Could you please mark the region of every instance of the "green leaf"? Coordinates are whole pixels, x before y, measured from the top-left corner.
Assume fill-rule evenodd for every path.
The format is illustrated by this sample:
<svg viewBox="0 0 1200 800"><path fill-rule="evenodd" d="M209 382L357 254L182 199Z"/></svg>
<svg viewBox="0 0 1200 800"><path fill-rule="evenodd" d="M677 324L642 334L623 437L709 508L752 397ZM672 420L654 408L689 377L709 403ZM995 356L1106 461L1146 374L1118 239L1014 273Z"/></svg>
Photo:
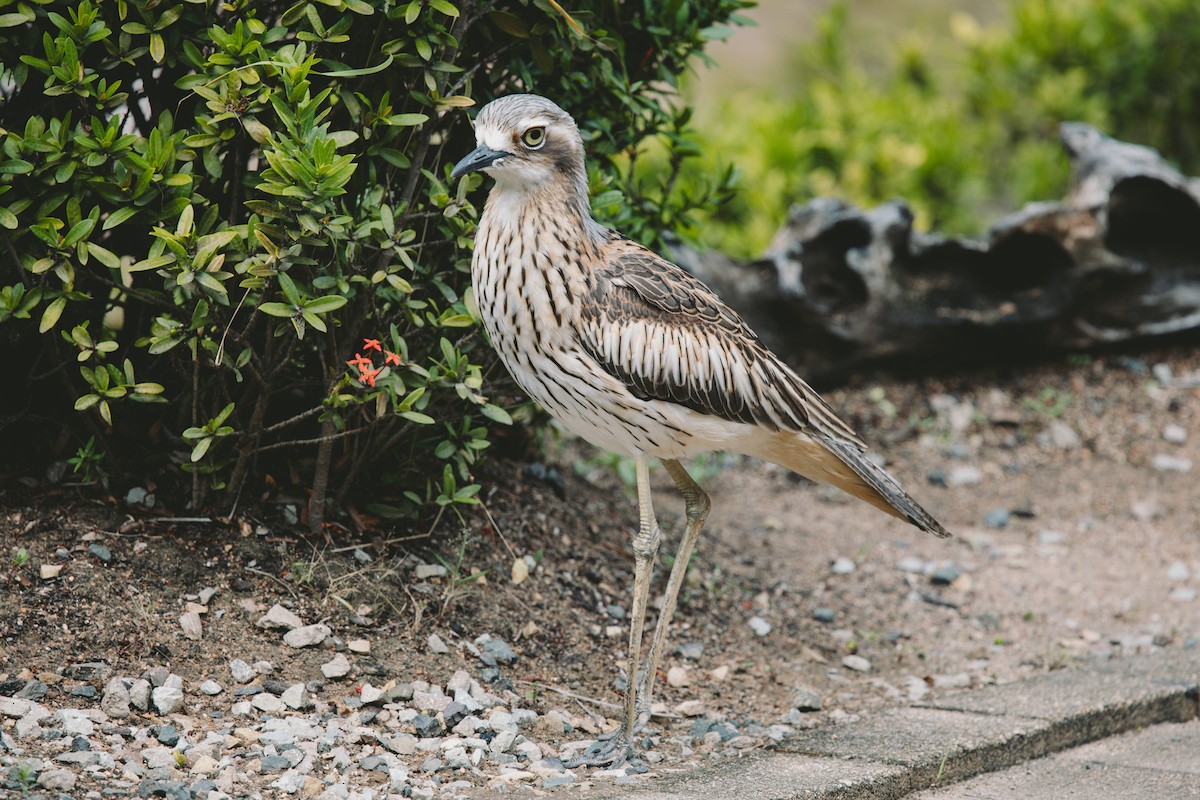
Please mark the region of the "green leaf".
<svg viewBox="0 0 1200 800"><path fill-rule="evenodd" d="M434 418L420 412L408 411L402 411L399 415L404 418L415 423L425 425L430 425L435 423Z"/></svg>
<svg viewBox="0 0 1200 800"><path fill-rule="evenodd" d="M0 226L10 230L14 230L18 227L19 223L18 217L7 208L3 207L0 207Z"/></svg>
<svg viewBox="0 0 1200 800"><path fill-rule="evenodd" d="M429 119L428 115L421 113L403 113L389 116L386 121L388 125L400 127L414 126L422 124Z"/></svg>
<svg viewBox="0 0 1200 800"><path fill-rule="evenodd" d="M513 421L508 412L502 408L493 404L489 403L481 406L481 412L486 417L494 421L504 425L512 425Z"/></svg>
<svg viewBox="0 0 1200 800"><path fill-rule="evenodd" d="M394 60L393 56L388 55L386 59L378 65L370 67L329 71L325 72L313 70L312 74L328 77L356 77L374 74L382 71L390 66Z"/></svg>
<svg viewBox="0 0 1200 800"><path fill-rule="evenodd" d="M433 8L448 16L456 18L459 16L459 10L447 0L427 0L429 5Z"/></svg>
<svg viewBox="0 0 1200 800"><path fill-rule="evenodd" d="M321 314L330 312L338 309L342 307L348 302L346 297L338 295L329 295L315 299L304 304L304 310L316 314Z"/></svg>
<svg viewBox="0 0 1200 800"><path fill-rule="evenodd" d="M138 214L138 209L131 206L118 209L107 216L102 226L102 230L106 231L116 227L134 216Z"/></svg>
<svg viewBox="0 0 1200 800"><path fill-rule="evenodd" d="M111 251L99 245L89 241L86 245L89 253L100 261L104 266L114 270L120 269L120 259Z"/></svg>
<svg viewBox="0 0 1200 800"><path fill-rule="evenodd" d="M135 263L129 267L129 272L136 272L157 269L176 262L176 256L170 253L151 257Z"/></svg>
<svg viewBox="0 0 1200 800"><path fill-rule="evenodd" d="M210 447L213 441L213 437L207 436L200 439L191 451L190 460L194 463L202 459Z"/></svg>
<svg viewBox="0 0 1200 800"><path fill-rule="evenodd" d="M44 311L39 326L39 333L45 333L55 326L64 310L67 302L66 296L60 296L51 303Z"/></svg>
<svg viewBox="0 0 1200 800"><path fill-rule="evenodd" d="M268 315L284 318L291 317L296 313L296 307L276 302L268 302L258 305L259 310Z"/></svg>
<svg viewBox="0 0 1200 800"><path fill-rule="evenodd" d="M523 19L512 13L504 11L493 11L488 17L500 30L514 37L524 39L529 37L530 31L528 24Z"/></svg>

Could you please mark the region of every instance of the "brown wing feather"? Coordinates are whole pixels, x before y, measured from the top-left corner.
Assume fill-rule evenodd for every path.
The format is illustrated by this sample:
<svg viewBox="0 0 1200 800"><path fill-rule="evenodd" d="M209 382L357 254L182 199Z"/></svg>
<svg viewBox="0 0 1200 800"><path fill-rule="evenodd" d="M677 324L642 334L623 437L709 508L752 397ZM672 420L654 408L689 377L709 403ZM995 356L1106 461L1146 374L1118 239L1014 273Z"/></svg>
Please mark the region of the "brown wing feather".
<svg viewBox="0 0 1200 800"><path fill-rule="evenodd" d="M628 239L616 237L607 242L603 268L594 272L592 292L582 299L583 345L597 362L641 397L674 402L697 411L734 421L756 424L770 429L817 433L865 450L862 441L801 378L765 347L746 323L702 282L675 265Z"/></svg>

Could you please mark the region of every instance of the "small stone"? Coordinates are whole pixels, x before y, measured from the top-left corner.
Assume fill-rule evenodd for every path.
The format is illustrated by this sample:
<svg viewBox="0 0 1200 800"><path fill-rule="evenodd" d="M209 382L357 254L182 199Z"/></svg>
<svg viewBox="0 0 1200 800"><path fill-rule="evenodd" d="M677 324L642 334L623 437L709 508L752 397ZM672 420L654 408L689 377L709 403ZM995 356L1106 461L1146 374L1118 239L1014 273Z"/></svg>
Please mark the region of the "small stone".
<svg viewBox="0 0 1200 800"><path fill-rule="evenodd" d="M681 657L689 660L696 661L702 657L705 645L701 642L689 642L681 644L674 648L673 652Z"/></svg>
<svg viewBox="0 0 1200 800"><path fill-rule="evenodd" d="M208 679L201 683L198 688L200 692L206 695L213 696L219 694L223 691L223 687L214 680Z"/></svg>
<svg viewBox="0 0 1200 800"><path fill-rule="evenodd" d="M41 580L50 580L58 577L63 568L63 564L41 564L39 570L39 575Z"/></svg>
<svg viewBox="0 0 1200 800"><path fill-rule="evenodd" d="M278 697L272 694L263 692L255 695L251 701L252 706L267 713L280 713L284 711L286 707L283 701Z"/></svg>
<svg viewBox="0 0 1200 800"><path fill-rule="evenodd" d="M513 663L518 659L517 655L507 643L499 639L490 639L482 646L482 652L484 656L488 656L497 664L507 665Z"/></svg>
<svg viewBox="0 0 1200 800"><path fill-rule="evenodd" d="M1054 420L1049 427L1049 431L1050 440L1057 449L1062 450L1071 450L1078 449L1082 443L1080 438L1073 428L1061 420Z"/></svg>
<svg viewBox="0 0 1200 800"><path fill-rule="evenodd" d="M711 670L709 674L711 679L715 682L721 683L727 679L730 672L730 667L727 665L721 665Z"/></svg>
<svg viewBox="0 0 1200 800"><path fill-rule="evenodd" d="M706 710L703 702L696 699L682 701L674 709L675 713L685 717L697 717L703 715Z"/></svg>
<svg viewBox="0 0 1200 800"><path fill-rule="evenodd" d="M792 698L792 707L802 712L810 712L822 710L822 698L816 691L808 687L799 687L794 692Z"/></svg>
<svg viewBox="0 0 1200 800"><path fill-rule="evenodd" d="M833 564L829 566L829 571L834 573L834 575L848 575L855 570L853 561L843 556L835 560Z"/></svg>
<svg viewBox="0 0 1200 800"><path fill-rule="evenodd" d="M290 647L297 649L318 645L324 641L332 632L328 626L322 623L300 627L289 631L284 637L284 642Z"/></svg>
<svg viewBox="0 0 1200 800"><path fill-rule="evenodd" d="M1168 580L1175 581L1187 581L1190 576L1190 571L1187 565L1181 561L1174 561L1167 570L1167 575Z"/></svg>
<svg viewBox="0 0 1200 800"><path fill-rule="evenodd" d="M1197 590L1190 587L1177 587L1170 592L1169 597L1173 602L1189 603L1195 601L1197 597Z"/></svg>
<svg viewBox="0 0 1200 800"><path fill-rule="evenodd" d="M867 672L871 670L871 663L864 657L856 655L847 655L842 660L842 665L849 669L860 672Z"/></svg>
<svg viewBox="0 0 1200 800"><path fill-rule="evenodd" d="M419 564L415 569L415 577L419 580L425 580L437 577L443 577L447 574L447 570L445 566L438 564Z"/></svg>
<svg viewBox="0 0 1200 800"><path fill-rule="evenodd" d="M763 637L770 633L772 626L768 621L758 616L752 616L748 621L748 625L752 628L756 635Z"/></svg>
<svg viewBox="0 0 1200 800"><path fill-rule="evenodd" d="M1161 504L1154 498L1146 498L1132 502L1130 510L1132 515L1140 521L1147 522L1165 516L1165 510Z"/></svg>
<svg viewBox="0 0 1200 800"><path fill-rule="evenodd" d="M175 713L182 708L184 696L181 689L169 686L159 686L152 691L152 703L159 713L163 715Z"/></svg>
<svg viewBox="0 0 1200 800"><path fill-rule="evenodd" d="M437 654L445 654L449 653L449 648L439 635L435 633L431 633L427 641L427 645L430 652Z"/></svg>
<svg viewBox="0 0 1200 800"><path fill-rule="evenodd" d="M526 560L522 557L517 557L512 563L510 581L515 585L519 585L529 578L530 569Z"/></svg>
<svg viewBox="0 0 1200 800"><path fill-rule="evenodd" d="M944 470L939 468L934 468L929 470L926 476L927 482L931 485L941 487L947 486L947 476Z"/></svg>
<svg viewBox="0 0 1200 800"><path fill-rule="evenodd" d="M202 755L193 762L190 771L194 774L211 774L217 772L219 768L219 763L213 758L207 755Z"/></svg>
<svg viewBox="0 0 1200 800"><path fill-rule="evenodd" d="M150 682L152 687L158 687L164 685L170 675L169 669L163 667L153 667L148 669L143 673L142 678Z"/></svg>
<svg viewBox="0 0 1200 800"><path fill-rule="evenodd" d="M962 575L961 569L953 564L946 564L934 571L930 577L931 582L935 585L950 585Z"/></svg>
<svg viewBox="0 0 1200 800"><path fill-rule="evenodd" d="M816 621L824 623L832 623L836 618L836 613L833 609L826 607L818 607L813 610L812 614L812 618Z"/></svg>
<svg viewBox="0 0 1200 800"><path fill-rule="evenodd" d="M989 527L997 529L1002 529L1006 527L1010 518L1010 511L1006 508L996 508L987 512L984 517L984 523Z"/></svg>
<svg viewBox="0 0 1200 800"><path fill-rule="evenodd" d="M896 563L897 569L907 573L920 573L924 572L926 563L924 560L914 556L906 556Z"/></svg>
<svg viewBox="0 0 1200 800"><path fill-rule="evenodd" d="M1193 466L1191 459L1163 454L1156 454L1151 461L1154 469L1164 472L1170 472L1187 473L1191 471Z"/></svg>
<svg viewBox="0 0 1200 800"><path fill-rule="evenodd" d="M310 707L312 703L307 690L304 684L300 683L291 686L279 697L287 707L296 710L301 710Z"/></svg>
<svg viewBox="0 0 1200 800"><path fill-rule="evenodd" d="M347 648L352 652L358 654L369 654L371 651L371 643L365 639L355 639L347 642Z"/></svg>
<svg viewBox="0 0 1200 800"><path fill-rule="evenodd" d="M688 670L682 667L674 666L669 669L667 675L667 681L670 686L675 687L683 687L690 684L690 678Z"/></svg>
<svg viewBox="0 0 1200 800"><path fill-rule="evenodd" d="M404 756L413 755L417 750L418 739L410 733L398 733L391 736L381 736L379 740L388 750L395 754Z"/></svg>
<svg viewBox="0 0 1200 800"><path fill-rule="evenodd" d="M293 630L303 627L304 623L298 615L279 604L275 604L261 617L255 623L256 627L263 629L280 629Z"/></svg>
<svg viewBox="0 0 1200 800"><path fill-rule="evenodd" d="M355 561L362 565L366 565L371 563L373 559L367 552L360 548L355 548L352 554Z"/></svg>
<svg viewBox="0 0 1200 800"><path fill-rule="evenodd" d="M130 697L129 690L120 678L112 678L107 683L100 704L100 709L110 717L119 719L130 715Z"/></svg>
<svg viewBox="0 0 1200 800"><path fill-rule="evenodd" d="M440 736L444 731L442 724L436 717L424 714L419 714L411 720L418 736L422 738L428 738Z"/></svg>
<svg viewBox="0 0 1200 800"><path fill-rule="evenodd" d="M1043 545L1054 545L1063 543L1066 539L1066 534L1060 531L1047 529L1039 531L1039 543Z"/></svg>
<svg viewBox="0 0 1200 800"><path fill-rule="evenodd" d="M192 611L180 615L179 622L181 628L186 638L195 641L199 641L202 637L202 626L199 614Z"/></svg>
<svg viewBox="0 0 1200 800"><path fill-rule="evenodd" d="M246 662L240 659L235 659L230 662L229 666L232 678L238 683L245 684L255 679L256 674L252 667Z"/></svg>
<svg viewBox="0 0 1200 800"><path fill-rule="evenodd" d="M93 543L88 546L89 553L99 560L104 563L109 563L112 558L111 550L107 547L96 543Z"/></svg>
<svg viewBox="0 0 1200 800"><path fill-rule="evenodd" d="M351 666L349 661L343 653L337 653L331 660L321 666L321 673L328 679L334 679L344 677L350 672Z"/></svg>
<svg viewBox="0 0 1200 800"><path fill-rule="evenodd" d="M201 604L207 606L218 591L215 587L206 587L198 593L198 599Z"/></svg>
<svg viewBox="0 0 1200 800"><path fill-rule="evenodd" d="M128 690L130 703L132 706L142 711L148 711L150 707L150 699L152 686L150 682L142 677L132 682Z"/></svg>
<svg viewBox="0 0 1200 800"><path fill-rule="evenodd" d="M45 770L39 775L37 780L38 786L51 791L69 791L73 789L76 781L76 777L74 773L65 769L56 769L52 770Z"/></svg>
<svg viewBox="0 0 1200 800"><path fill-rule="evenodd" d="M574 784L577 779L573 773L567 772L557 775L548 776L544 779L542 784L543 788L549 789Z"/></svg>
<svg viewBox="0 0 1200 800"><path fill-rule="evenodd" d="M854 573L856 567L855 563L850 559L846 557L840 557L835 560L831 566L831 573L841 575Z"/></svg>
<svg viewBox="0 0 1200 800"><path fill-rule="evenodd" d="M382 701L384 694L383 690L368 683L363 683L360 689L360 700L365 705L373 704Z"/></svg>
<svg viewBox="0 0 1200 800"><path fill-rule="evenodd" d="M977 485L983 480L983 472L977 467L970 465L958 465L952 468L946 479L946 485L950 487L961 487Z"/></svg>
<svg viewBox="0 0 1200 800"><path fill-rule="evenodd" d="M288 768L292 765L287 757L280 755L271 755L267 756L263 756L260 761L261 768L263 772L277 772Z"/></svg>
<svg viewBox="0 0 1200 800"><path fill-rule="evenodd" d="M1162 434L1163 439L1172 444L1185 444L1188 438L1188 432L1182 427L1174 423L1166 425L1163 429Z"/></svg>
<svg viewBox="0 0 1200 800"><path fill-rule="evenodd" d="M178 730L172 725L167 724L158 726L154 730L156 739L162 744L169 747L174 747L178 742L180 737Z"/></svg>

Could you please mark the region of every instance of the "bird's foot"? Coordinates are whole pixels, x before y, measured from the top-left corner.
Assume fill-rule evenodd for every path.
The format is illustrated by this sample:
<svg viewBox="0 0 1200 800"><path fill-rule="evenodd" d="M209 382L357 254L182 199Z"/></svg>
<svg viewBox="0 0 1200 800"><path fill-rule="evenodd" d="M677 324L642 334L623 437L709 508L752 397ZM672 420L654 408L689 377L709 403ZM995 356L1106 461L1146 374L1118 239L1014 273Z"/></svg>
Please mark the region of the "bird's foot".
<svg viewBox="0 0 1200 800"><path fill-rule="evenodd" d="M635 756L634 745L622 727L602 735L591 745L576 757L565 763L570 770L580 766L595 767L606 767L613 769L626 765L636 772L644 771L644 762Z"/></svg>

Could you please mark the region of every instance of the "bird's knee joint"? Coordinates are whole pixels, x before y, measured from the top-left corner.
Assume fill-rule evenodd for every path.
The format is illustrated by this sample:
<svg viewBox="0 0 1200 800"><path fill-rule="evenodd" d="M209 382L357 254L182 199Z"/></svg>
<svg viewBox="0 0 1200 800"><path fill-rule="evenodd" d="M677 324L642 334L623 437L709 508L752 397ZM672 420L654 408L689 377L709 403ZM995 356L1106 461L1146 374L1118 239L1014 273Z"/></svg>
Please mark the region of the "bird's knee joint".
<svg viewBox="0 0 1200 800"><path fill-rule="evenodd" d="M703 522L711 509L711 502L709 496L702 490L697 490L695 493L686 498L686 510L688 521L697 522Z"/></svg>
<svg viewBox="0 0 1200 800"><path fill-rule="evenodd" d="M647 531L642 531L633 538L632 547L636 558L653 558L658 549L661 537L661 533L659 528L656 523L652 528Z"/></svg>

